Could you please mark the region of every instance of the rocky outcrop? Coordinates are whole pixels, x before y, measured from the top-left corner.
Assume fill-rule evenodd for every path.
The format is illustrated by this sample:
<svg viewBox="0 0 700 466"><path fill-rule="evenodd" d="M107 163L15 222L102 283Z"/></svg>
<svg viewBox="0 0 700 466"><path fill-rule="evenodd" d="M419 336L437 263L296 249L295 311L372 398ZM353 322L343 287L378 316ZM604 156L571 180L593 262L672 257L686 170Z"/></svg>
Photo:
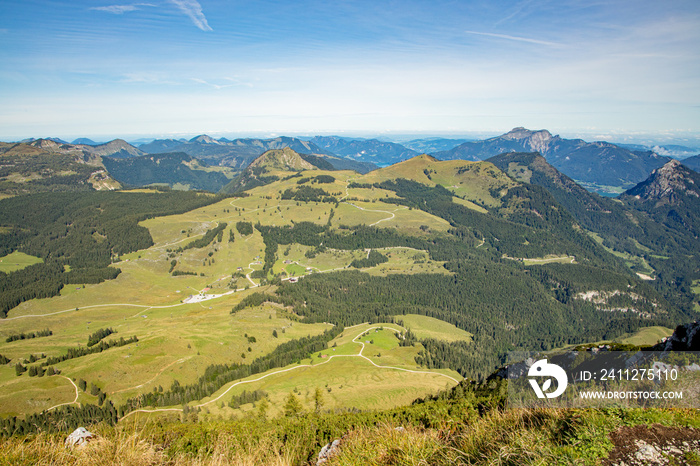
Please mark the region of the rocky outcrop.
<svg viewBox="0 0 700 466"><path fill-rule="evenodd" d="M639 184L626 192L627 195L634 196L638 199L669 204L677 204L684 195L692 196L696 198L700 197L700 187L696 182L697 174L683 165L678 160L671 160L661 167L653 171L647 180Z"/></svg>
<svg viewBox="0 0 700 466"><path fill-rule="evenodd" d="M700 351L700 321L678 326L672 335L654 347L654 350L661 351Z"/></svg>

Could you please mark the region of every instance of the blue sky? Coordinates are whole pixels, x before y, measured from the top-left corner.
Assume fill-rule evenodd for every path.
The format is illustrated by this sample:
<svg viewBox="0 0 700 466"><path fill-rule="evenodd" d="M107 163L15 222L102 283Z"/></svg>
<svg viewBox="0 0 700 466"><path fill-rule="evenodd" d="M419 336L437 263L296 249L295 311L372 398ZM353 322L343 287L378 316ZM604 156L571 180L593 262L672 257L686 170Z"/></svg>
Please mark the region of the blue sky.
<svg viewBox="0 0 700 466"><path fill-rule="evenodd" d="M700 131L700 3L696 1L566 1L308 1L162 0L131 2L115 0L71 1L0 1L0 140L34 137L225 134L418 133L451 134L506 131L517 125L561 134L635 134L698 135Z"/></svg>

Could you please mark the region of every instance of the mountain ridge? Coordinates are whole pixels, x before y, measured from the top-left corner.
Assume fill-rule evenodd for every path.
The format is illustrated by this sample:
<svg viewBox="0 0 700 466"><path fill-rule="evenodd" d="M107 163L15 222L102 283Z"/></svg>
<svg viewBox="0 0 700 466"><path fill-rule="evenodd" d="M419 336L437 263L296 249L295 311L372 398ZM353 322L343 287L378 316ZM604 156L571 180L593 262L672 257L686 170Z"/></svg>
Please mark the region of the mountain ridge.
<svg viewBox="0 0 700 466"><path fill-rule="evenodd" d="M377 139L354 139L335 136L316 136L309 140L312 143L337 155L350 158L354 160L367 161L381 163L394 163L409 159L421 154L413 150L409 149L403 145L396 143L380 141Z"/></svg>
<svg viewBox="0 0 700 466"><path fill-rule="evenodd" d="M503 135L481 141L469 142L460 145L448 151L439 152L434 154L439 159L483 160L503 153L514 152L538 152L545 157L547 161L563 173L576 180L594 184L628 188L645 179L652 170L661 166L671 159L648 151L632 151L611 143L603 142L587 142L581 139L564 139L557 135L553 135L547 130L530 130L520 126Z"/></svg>
<svg viewBox="0 0 700 466"><path fill-rule="evenodd" d="M139 149L148 153L177 152L183 152L202 160L211 165L229 166L236 169L243 170L254 160L268 150L289 147L298 153L325 155L335 155L330 152L318 147L312 143L296 138L284 136L266 139L248 138L242 138L231 140L225 138L215 139L207 135L200 135L188 140L177 140L169 139L152 141L151 143L140 145Z"/></svg>

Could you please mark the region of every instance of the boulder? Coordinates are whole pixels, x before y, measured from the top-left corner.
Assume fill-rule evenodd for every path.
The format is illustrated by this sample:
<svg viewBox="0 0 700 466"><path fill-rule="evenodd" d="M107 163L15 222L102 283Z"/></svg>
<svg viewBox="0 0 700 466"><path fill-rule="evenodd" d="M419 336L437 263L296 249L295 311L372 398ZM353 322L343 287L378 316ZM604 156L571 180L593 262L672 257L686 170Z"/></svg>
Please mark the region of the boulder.
<svg viewBox="0 0 700 466"><path fill-rule="evenodd" d="M83 427L79 427L74 431L66 438L65 443L66 447L82 446L91 440L96 436Z"/></svg>

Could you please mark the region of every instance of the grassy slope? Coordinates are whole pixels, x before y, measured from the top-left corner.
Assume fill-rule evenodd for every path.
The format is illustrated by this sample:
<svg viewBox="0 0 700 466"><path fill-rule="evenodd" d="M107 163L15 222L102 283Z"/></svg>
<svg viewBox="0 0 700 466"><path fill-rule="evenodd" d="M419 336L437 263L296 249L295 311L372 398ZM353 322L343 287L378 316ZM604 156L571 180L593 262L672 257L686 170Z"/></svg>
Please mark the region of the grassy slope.
<svg viewBox="0 0 700 466"><path fill-rule="evenodd" d="M9 273L19 270L34 264L43 262L43 260L39 258L16 251L0 258L0 272Z"/></svg>
<svg viewBox="0 0 700 466"><path fill-rule="evenodd" d="M316 388L322 389L325 409L357 408L362 409L390 408L407 404L417 398L455 384L454 379L461 379L458 374L450 370L437 370L429 371L416 365L413 359L422 347L399 347L396 332L387 329L404 330L393 324L364 324L348 329L329 344L329 348L295 364L256 375L228 384L208 398L191 404L195 407L204 403L209 414L226 418L253 410L253 404L246 404L235 410L227 406L232 397L245 391L262 390L268 392L271 405L269 413L274 416L281 415L285 400L290 392L295 392L306 409L311 411L313 404L313 395ZM389 367L377 367L365 358L359 357L360 352L376 364ZM369 331L367 336L355 338ZM413 373L406 370L418 371ZM364 342L364 347L359 342Z"/></svg>
<svg viewBox="0 0 700 466"><path fill-rule="evenodd" d="M488 162L470 162L461 160L439 161L427 155L422 155L397 164L371 172L363 176L359 182L370 183L380 182L389 179L403 178L410 179L432 186L439 184L452 191L455 195L466 200L489 206L495 206L500 205L500 200L495 199L490 193L491 189L505 190L518 184ZM464 204L476 210L482 210L472 202Z"/></svg>
<svg viewBox="0 0 700 466"><path fill-rule="evenodd" d="M98 384L117 403L140 392L161 386L166 390L175 378L182 383L194 382L208 364L224 362L244 362L269 352L278 344L288 339L321 333L328 325L291 324L287 313L270 306L245 311L231 316L229 310L251 291L231 291L253 285L245 278L231 279L240 266L244 275L263 266L257 263L264 255L264 245L258 231L243 238L234 227L239 220L278 226L306 220L326 225L332 208L336 210L331 225L352 225L380 221L381 226L394 226L405 233L425 235L420 225L429 225L433 232L448 229L447 223L420 211L401 207L393 214L364 211L357 207L384 209L386 204L354 201L355 207L343 202L338 208L328 203L301 203L279 200L279 191L298 186L295 178L254 189L249 197L226 200L185 214L151 219L142 223L150 231L155 243L154 247L123 256L117 266L123 271L117 279L94 285L67 285L58 297L28 301L12 310L8 319L0 321L0 353L12 359L9 364L0 368L0 414L19 414L39 411L58 404L73 401L74 389L66 378L29 378L27 374L16 377L14 364L34 354L61 355L69 348L85 343L90 334L100 328L112 327L118 332L116 337L138 335L139 343L56 364L62 375ZM353 259L364 256L365 251L328 251L310 259L305 257L307 246L291 245L288 257L283 254L285 246L280 247L276 271L284 267L298 276L309 267L322 271L347 266ZM378 385L372 380L378 370L365 361L345 362L363 369L352 385L358 393L373 385L379 400L403 402L444 387L444 383L417 378L412 386L409 375L401 375L402 385L408 387L403 396L381 395L390 382ZM441 263L429 261L425 252L392 248L383 252L391 260L367 271L374 274L431 272L446 273ZM189 249L172 257L170 252L200 237L220 222L228 222L222 241L201 249ZM368 195L346 189L348 180L358 175L352 172L327 172L336 178L336 183L319 185L339 197ZM3 343L10 334L50 328L55 334L50 337ZM208 294L233 293L191 305L181 303L188 296L197 294L206 288ZM196 276L172 276L168 274L173 258L177 261L175 270L197 272ZM352 395L338 397L337 406L359 404ZM94 403L94 397L81 393L78 401ZM257 337L257 343L248 345L244 333ZM403 361L414 367L412 352ZM271 336L273 328L278 330L279 340ZM232 229L235 242L228 241ZM284 259L299 263L285 264ZM325 173L314 169L313 175Z"/></svg>
<svg viewBox="0 0 700 466"><path fill-rule="evenodd" d="M400 316L395 316L403 321L405 326L411 330L415 334L418 339L434 338L452 342L455 341L463 341L470 342L472 339L472 334L441 320L426 316L411 314Z"/></svg>
<svg viewBox="0 0 700 466"><path fill-rule="evenodd" d="M618 338L616 341L623 344L628 344L638 346L650 346L654 345L664 338L672 335L673 329L657 326L647 327L639 329L638 331L630 335Z"/></svg>

